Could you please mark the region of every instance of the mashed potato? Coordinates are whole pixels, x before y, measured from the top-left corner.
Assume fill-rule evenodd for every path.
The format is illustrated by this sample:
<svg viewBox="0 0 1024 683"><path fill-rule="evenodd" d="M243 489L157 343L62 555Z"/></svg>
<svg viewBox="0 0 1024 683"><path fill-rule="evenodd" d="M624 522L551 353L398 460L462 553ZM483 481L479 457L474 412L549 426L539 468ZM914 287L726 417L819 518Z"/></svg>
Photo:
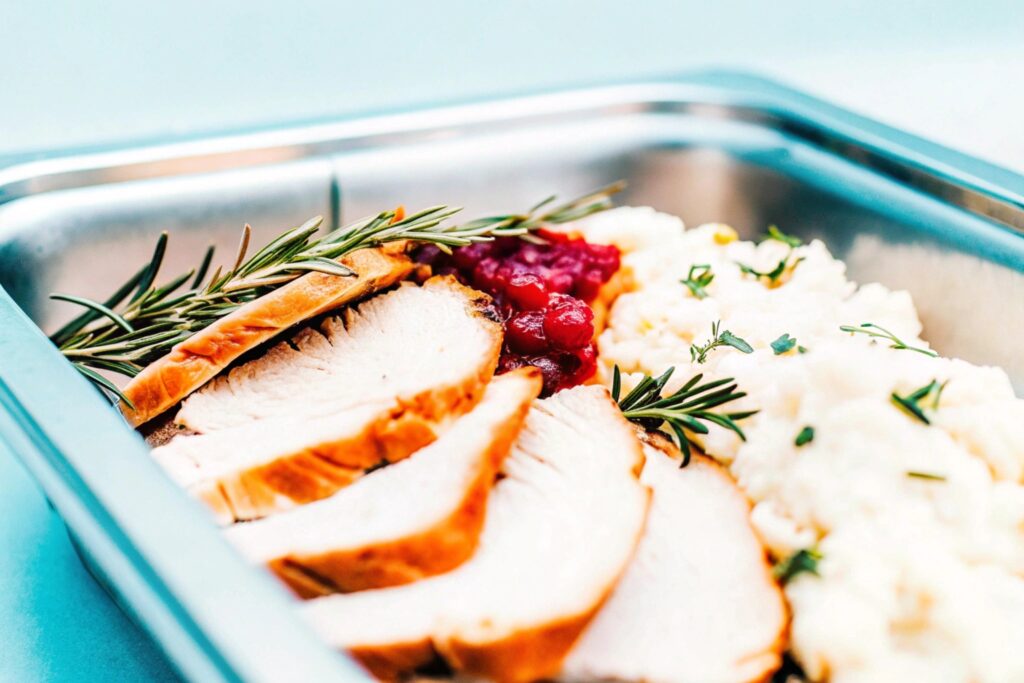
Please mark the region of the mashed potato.
<svg viewBox="0 0 1024 683"><path fill-rule="evenodd" d="M845 268L819 240L793 249L782 241L740 242L729 227L712 224L685 231L680 220L648 208L624 208L595 215L573 226L592 241L614 243L624 251L623 264L632 269L637 288L617 299L599 343L601 375L606 381L616 363L623 371L626 386L675 366L670 391L699 372L710 378L733 377L748 395L729 410L760 410L741 423L748 440L714 426L702 445L727 466L753 503L752 519L765 544L778 559L811 546L820 550L819 575L800 573L784 589L792 609L791 649L811 679L843 682L912 681L1024 681L1024 402L1016 398L1004 371L891 347L890 341L842 332L840 326L871 322L888 329L910 346L927 349L910 295L873 284L859 287L845 277ZM926 408L930 425L899 409L890 398L893 392L905 395L933 381L946 382L937 408ZM725 346L711 351L702 365L691 361L691 345L707 342L714 321L755 348L749 355ZM707 265L715 277L700 299L681 283L693 265ZM788 265L776 281L742 272L739 263L767 273L784 259ZM798 347L778 355L770 344L785 333L796 339ZM799 447L794 440L804 427L813 428L813 440Z"/></svg>

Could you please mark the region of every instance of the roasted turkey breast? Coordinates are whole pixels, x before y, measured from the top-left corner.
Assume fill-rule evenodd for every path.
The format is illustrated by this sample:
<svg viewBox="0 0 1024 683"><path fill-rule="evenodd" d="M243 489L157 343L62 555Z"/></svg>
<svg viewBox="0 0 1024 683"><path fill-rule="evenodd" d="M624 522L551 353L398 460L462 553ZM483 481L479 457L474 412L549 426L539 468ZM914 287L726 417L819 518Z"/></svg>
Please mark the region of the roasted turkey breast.
<svg viewBox="0 0 1024 683"><path fill-rule="evenodd" d="M605 389L591 386L567 390L534 404L491 497L477 552L468 561L447 573L403 586L316 598L299 607L328 642L351 652L379 677L392 678L430 661L437 653L461 672L502 681L529 681L558 673L563 657L614 586L630 559L642 531L650 493L638 480L643 458L639 442Z"/></svg>
<svg viewBox="0 0 1024 683"><path fill-rule="evenodd" d="M229 540L250 559L268 565L301 596L307 597L403 584L452 569L471 556L476 547L496 474L518 435L528 409L542 388L539 370L526 368L493 379L477 407L451 425L437 440L401 462L373 472L357 483L326 499L252 523L236 525L224 531Z"/></svg>
<svg viewBox="0 0 1024 683"><path fill-rule="evenodd" d="M269 340L291 326L358 300L393 284L408 275L413 266L400 243L380 248L360 250L340 260L356 273L357 277L342 277L316 272L309 273L249 303L174 346L168 354L148 365L124 387L123 392L135 407L123 406L124 415L132 426L139 426L171 408L247 351Z"/></svg>
<svg viewBox="0 0 1024 683"><path fill-rule="evenodd" d="M309 328L212 382L185 401L177 420L199 434L183 435L154 450L154 456L175 479L210 505L221 521L248 520L329 496L382 460L397 461L434 440L438 427L471 409L479 399L496 366L502 338L501 324L492 319L487 297L448 278L432 278L422 288L409 283L326 320L320 329Z"/></svg>
<svg viewBox="0 0 1024 683"><path fill-rule="evenodd" d="M634 558L610 597L570 651L558 679L575 682L608 681L642 683L742 683L765 680L780 664L787 623L786 607L780 591L773 579L764 551L749 522L749 504L730 477L711 459L699 456L681 470L677 460L645 444L646 461L641 480L654 491L646 527Z"/></svg>

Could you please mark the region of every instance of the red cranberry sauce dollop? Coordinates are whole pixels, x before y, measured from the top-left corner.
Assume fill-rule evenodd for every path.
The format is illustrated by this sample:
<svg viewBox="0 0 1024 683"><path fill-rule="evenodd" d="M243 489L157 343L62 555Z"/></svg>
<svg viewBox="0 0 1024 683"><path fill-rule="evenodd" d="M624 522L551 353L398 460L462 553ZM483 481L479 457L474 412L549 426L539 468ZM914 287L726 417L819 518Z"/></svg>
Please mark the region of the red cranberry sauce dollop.
<svg viewBox="0 0 1024 683"><path fill-rule="evenodd" d="M456 249L450 257L432 245L421 247L416 254L417 261L431 265L435 274L454 274L464 283L486 292L493 297L506 330L504 345L498 369L499 373L529 365L540 368L544 381L543 396L580 384L592 377L596 369L593 316L589 303L595 299L601 286L613 276L620 266L620 251L614 246L590 244L581 238L542 231L546 244L533 244L515 237L505 237Z"/></svg>

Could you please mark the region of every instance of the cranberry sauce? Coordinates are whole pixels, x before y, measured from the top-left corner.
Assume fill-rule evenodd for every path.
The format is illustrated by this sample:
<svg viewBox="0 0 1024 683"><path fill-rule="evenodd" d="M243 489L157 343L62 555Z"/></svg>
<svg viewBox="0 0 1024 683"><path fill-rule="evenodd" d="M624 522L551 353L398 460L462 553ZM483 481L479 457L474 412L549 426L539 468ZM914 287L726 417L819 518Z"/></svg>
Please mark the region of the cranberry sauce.
<svg viewBox="0 0 1024 683"><path fill-rule="evenodd" d="M600 288L620 267L620 255L617 247L591 244L582 239L557 233L541 232L546 244L533 244L514 237L505 237L456 249L450 257L431 244L420 248L416 255L418 262L431 265L435 274L453 274L467 284L490 294L494 299L506 329L505 340L498 371L503 372L527 365L538 366L544 377L544 395L585 382L596 371L596 351L594 343L593 312L588 304L596 297Z"/></svg>

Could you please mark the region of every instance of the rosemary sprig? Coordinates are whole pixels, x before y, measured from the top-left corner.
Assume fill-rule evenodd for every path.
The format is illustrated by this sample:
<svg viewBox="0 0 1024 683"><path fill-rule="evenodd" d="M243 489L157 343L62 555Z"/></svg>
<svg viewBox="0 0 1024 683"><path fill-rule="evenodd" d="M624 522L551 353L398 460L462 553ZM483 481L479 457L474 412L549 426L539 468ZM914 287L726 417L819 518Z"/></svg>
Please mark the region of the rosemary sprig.
<svg viewBox="0 0 1024 683"><path fill-rule="evenodd" d="M925 413L925 409L938 410L941 394L948 381L940 383L934 379L930 383L916 390L905 396L901 396L894 391L891 395L891 399L897 406L925 424L930 425L930 420Z"/></svg>
<svg viewBox="0 0 1024 683"><path fill-rule="evenodd" d="M709 286L714 279L714 275L709 264L695 264L690 267L687 277L679 282L687 287L693 296L698 299L703 299L707 297L706 287Z"/></svg>
<svg viewBox="0 0 1024 683"><path fill-rule="evenodd" d="M51 294L51 298L81 305L85 311L49 337L76 368L102 390L126 401L122 393L96 370L109 371L131 377L179 343L247 303L312 271L343 277L358 277L338 260L355 251L397 241L431 243L444 251L501 236L526 236L545 225L565 223L612 207L611 195L625 186L621 181L556 206L551 196L524 213L483 218L456 225L446 221L461 209L438 205L406 216L399 210L387 210L315 237L323 221L319 216L278 236L247 258L252 229L246 224L231 268L225 271L219 267L207 277L214 253L213 246L207 249L198 267L161 284L155 285L166 252L168 236L166 232L158 238L151 260L102 303L66 294Z"/></svg>
<svg viewBox="0 0 1024 683"><path fill-rule="evenodd" d="M462 225L457 228L487 238L503 236L518 236L528 239L533 237L529 234L545 225L568 223L613 207L611 196L625 189L626 185L625 181L620 180L564 203L548 208L558 198L553 194L532 207L524 214L508 214L476 219Z"/></svg>
<svg viewBox="0 0 1024 683"><path fill-rule="evenodd" d="M773 575L780 584L785 585L797 575L804 572L819 576L818 564L823 557L822 553L815 547L798 550L792 554L776 563L773 569Z"/></svg>
<svg viewBox="0 0 1024 683"><path fill-rule="evenodd" d="M858 326L846 325L841 325L839 330L853 334L864 334L874 338L886 339L891 342L891 348L899 350L911 350L932 357L938 357L937 353L931 350L908 345L890 331L876 324L868 322Z"/></svg>
<svg viewBox="0 0 1024 683"><path fill-rule="evenodd" d="M700 383L703 377L700 373L692 378L678 390L669 396L662 396L661 392L674 372L673 366L657 378L646 376L624 397L620 399L621 385L621 373L617 364L613 370L612 396L627 419L649 430L659 431L663 424L669 427L683 455L681 467L685 467L691 459L691 440L687 433L707 434L710 429L701 421L718 425L732 431L745 441L747 437L736 422L754 415L759 411L728 412L710 412L715 408L744 397L746 393L736 391L738 385L730 378Z"/></svg>
<svg viewBox="0 0 1024 683"><path fill-rule="evenodd" d="M691 344L690 351L692 361L700 364L706 363L708 353L719 347L728 346L736 349L746 354L752 353L753 349L746 341L738 337L727 330L720 332L720 321L717 321L712 324L712 329L711 338L703 345Z"/></svg>

